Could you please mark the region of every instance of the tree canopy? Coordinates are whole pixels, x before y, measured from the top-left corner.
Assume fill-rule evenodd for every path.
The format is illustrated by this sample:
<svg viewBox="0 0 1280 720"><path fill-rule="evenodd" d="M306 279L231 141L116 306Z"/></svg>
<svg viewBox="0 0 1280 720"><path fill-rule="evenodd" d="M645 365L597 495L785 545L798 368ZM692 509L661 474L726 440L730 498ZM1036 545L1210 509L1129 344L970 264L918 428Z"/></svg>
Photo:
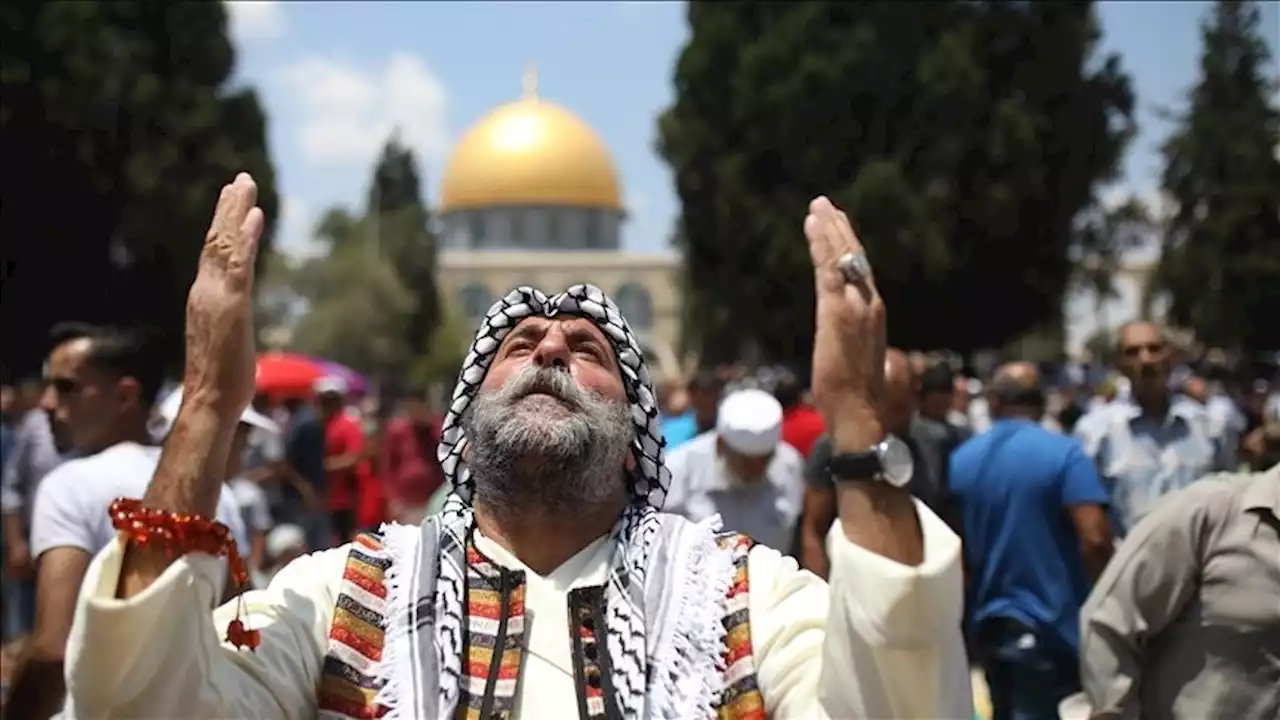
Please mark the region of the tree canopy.
<svg viewBox="0 0 1280 720"><path fill-rule="evenodd" d="M1170 320L1195 332L1198 340L1207 345L1247 350L1280 350L1280 110L1272 99L1276 87L1264 74L1270 55L1263 33L1260 7L1256 2L1219 1L1203 26L1203 46L1198 84L1190 91L1188 108L1178 117L1178 127L1164 145L1163 187L1177 205L1166 234L1162 257L1155 281L1156 289L1170 294Z"/></svg>
<svg viewBox="0 0 1280 720"><path fill-rule="evenodd" d="M673 168L682 209L676 243L684 251L690 338L706 362L724 361L754 350L775 360L802 363L811 351L813 305L811 271L800 225L810 198L823 193L848 212L867 247L890 312L889 339L900 346L966 351L998 346L1036 326L1060 319L1062 295L1074 273L1068 250L1082 241L1076 219L1095 205L1099 185L1113 179L1133 130L1131 85L1116 56L1098 56L1100 33L1091 2L843 3L812 1L791 3L691 3L687 9L691 35L675 66L675 104L660 117L659 151Z"/></svg>
<svg viewBox="0 0 1280 720"><path fill-rule="evenodd" d="M266 118L254 90L230 85L235 54L227 34L227 15L222 3L123 0L110 3L16 3L0 9L4 36L0 46L0 117L4 210L0 217L3 328L5 333L4 373L14 375L38 372L51 325L66 320L122 324L145 323L164 331L173 361L180 359L186 295L220 186L244 169L255 175L269 226L262 243L269 251L278 203L266 140Z"/></svg>
<svg viewBox="0 0 1280 720"><path fill-rule="evenodd" d="M259 317L268 318L288 317L290 302L278 300L285 289L305 300L306 310L298 319L290 346L342 363L381 380L384 388L413 376L424 361L434 369L432 353L443 322L435 281L436 247L414 154L394 136L386 143L373 171L366 206L359 215L342 208L332 208L318 221L314 235L324 249L321 255L304 261L277 265L269 282L282 292L259 297Z"/></svg>

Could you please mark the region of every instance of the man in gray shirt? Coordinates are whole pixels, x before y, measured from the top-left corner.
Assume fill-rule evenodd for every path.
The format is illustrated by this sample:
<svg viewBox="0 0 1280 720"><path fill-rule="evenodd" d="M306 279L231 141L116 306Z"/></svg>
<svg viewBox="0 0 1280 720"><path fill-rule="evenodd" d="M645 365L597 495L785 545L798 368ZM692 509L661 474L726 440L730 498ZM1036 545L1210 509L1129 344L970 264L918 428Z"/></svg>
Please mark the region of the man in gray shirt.
<svg viewBox="0 0 1280 720"><path fill-rule="evenodd" d="M1095 718L1167 718L1173 720L1273 720L1280 716L1280 465L1263 473L1211 476L1163 499L1129 534L1095 587L1081 613L1082 684Z"/></svg>

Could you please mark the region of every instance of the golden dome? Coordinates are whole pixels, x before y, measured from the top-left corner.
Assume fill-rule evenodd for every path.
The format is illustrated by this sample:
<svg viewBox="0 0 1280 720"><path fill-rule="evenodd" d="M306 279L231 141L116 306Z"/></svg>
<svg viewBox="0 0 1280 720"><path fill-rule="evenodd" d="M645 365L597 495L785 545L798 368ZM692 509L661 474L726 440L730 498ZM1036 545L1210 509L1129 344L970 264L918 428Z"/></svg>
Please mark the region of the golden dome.
<svg viewBox="0 0 1280 720"><path fill-rule="evenodd" d="M534 77L526 76L525 97L494 109L467 131L453 151L445 167L441 187L439 210L443 212L506 205L552 205L622 210L620 185L615 166L605 145L587 124L566 109L537 97Z"/></svg>

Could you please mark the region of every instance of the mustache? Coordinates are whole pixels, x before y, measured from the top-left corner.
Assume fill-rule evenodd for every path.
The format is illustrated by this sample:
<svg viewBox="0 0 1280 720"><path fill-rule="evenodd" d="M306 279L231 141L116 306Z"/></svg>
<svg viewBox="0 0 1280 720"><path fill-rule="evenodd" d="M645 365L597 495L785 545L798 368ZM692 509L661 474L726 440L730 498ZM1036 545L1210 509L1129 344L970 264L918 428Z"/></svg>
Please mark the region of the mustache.
<svg viewBox="0 0 1280 720"><path fill-rule="evenodd" d="M524 369L504 386L500 393L499 401L504 405L511 405L526 397L535 394L544 394L554 397L574 409L579 410L584 408L588 399L586 393L573 380L568 371L544 367L529 366Z"/></svg>

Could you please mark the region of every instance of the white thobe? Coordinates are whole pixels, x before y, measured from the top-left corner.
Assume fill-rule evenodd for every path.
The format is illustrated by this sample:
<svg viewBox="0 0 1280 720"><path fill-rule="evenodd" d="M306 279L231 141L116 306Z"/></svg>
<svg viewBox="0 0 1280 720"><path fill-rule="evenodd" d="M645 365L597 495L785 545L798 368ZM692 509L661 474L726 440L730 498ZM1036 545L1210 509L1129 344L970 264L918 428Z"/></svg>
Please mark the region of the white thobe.
<svg viewBox="0 0 1280 720"><path fill-rule="evenodd" d="M82 587L67 651L68 718L313 718L330 623L349 549L333 549L298 558L281 571L266 589L245 594L246 627L261 629L262 643L256 652L238 651L220 641L237 608L235 601L209 612L223 587L223 561L197 553L175 561L146 591L126 600L115 598L124 550L117 540L94 559ZM898 564L850 543L837 522L827 539L831 560L830 586L771 548L755 546L748 557L750 627L759 684L771 718L971 718L971 686L960 629L962 593L959 538L918 501L926 558L917 568ZM571 718L579 714L569 645L568 591L603 583L608 573L611 547L602 537L547 576L539 576L478 532L476 546L497 564L526 572L526 658L516 697L518 717Z"/></svg>

